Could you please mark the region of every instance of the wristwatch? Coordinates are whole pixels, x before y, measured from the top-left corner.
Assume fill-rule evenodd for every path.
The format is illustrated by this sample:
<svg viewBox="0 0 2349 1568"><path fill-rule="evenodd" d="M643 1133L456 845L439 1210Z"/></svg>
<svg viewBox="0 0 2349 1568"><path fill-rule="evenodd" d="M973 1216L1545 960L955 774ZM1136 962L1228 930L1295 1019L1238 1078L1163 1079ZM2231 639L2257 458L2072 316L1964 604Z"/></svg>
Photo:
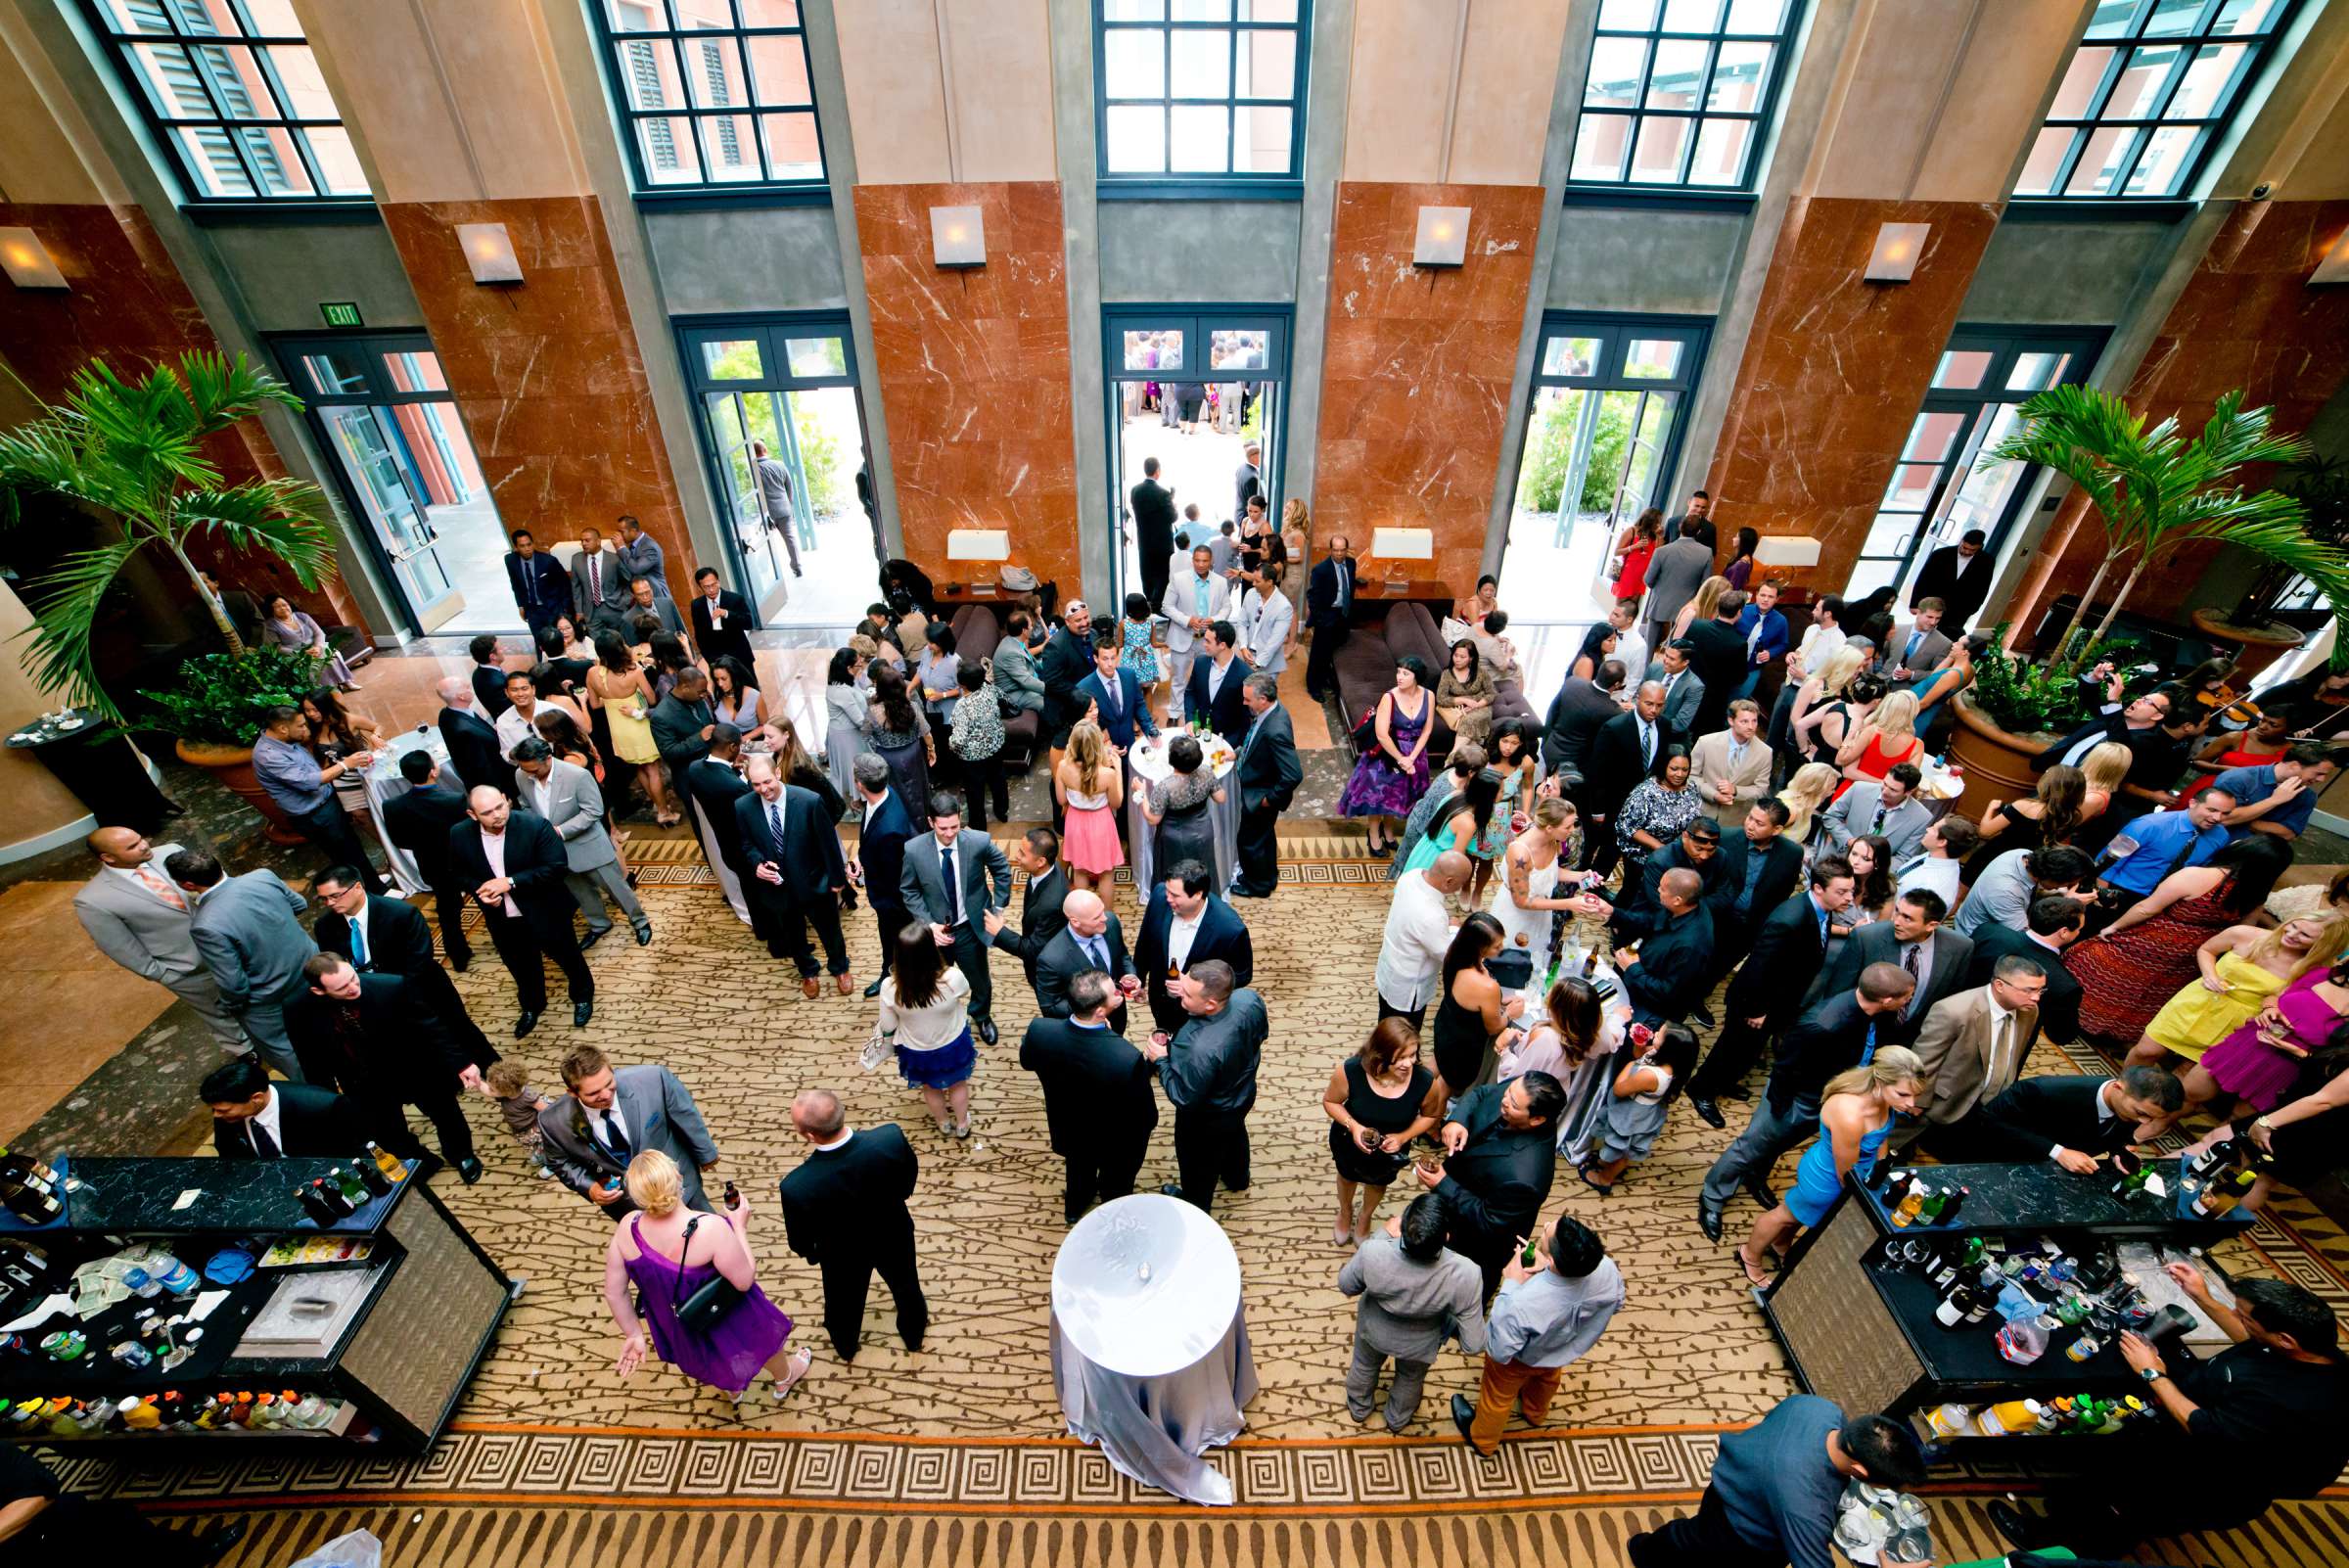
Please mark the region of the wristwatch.
<svg viewBox="0 0 2349 1568"><path fill-rule="evenodd" d="M2141 1378L2149 1385L2160 1380L2167 1375L2165 1369L2153 1366L2139 1368Z"/></svg>

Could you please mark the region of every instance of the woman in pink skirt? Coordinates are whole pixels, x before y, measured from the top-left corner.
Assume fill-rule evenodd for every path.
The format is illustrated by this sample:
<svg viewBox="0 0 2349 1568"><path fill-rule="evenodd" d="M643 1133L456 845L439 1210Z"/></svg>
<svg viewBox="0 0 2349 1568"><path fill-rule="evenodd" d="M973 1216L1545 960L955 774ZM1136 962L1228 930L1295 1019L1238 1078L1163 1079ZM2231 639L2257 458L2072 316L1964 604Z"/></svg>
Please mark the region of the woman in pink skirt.
<svg viewBox="0 0 2349 1568"><path fill-rule="evenodd" d="M1062 852L1071 868L1073 886L1082 889L1095 888L1126 860L1113 816L1124 804L1123 770L1098 724L1081 720L1072 730L1066 755L1055 770L1054 793L1066 810Z"/></svg>

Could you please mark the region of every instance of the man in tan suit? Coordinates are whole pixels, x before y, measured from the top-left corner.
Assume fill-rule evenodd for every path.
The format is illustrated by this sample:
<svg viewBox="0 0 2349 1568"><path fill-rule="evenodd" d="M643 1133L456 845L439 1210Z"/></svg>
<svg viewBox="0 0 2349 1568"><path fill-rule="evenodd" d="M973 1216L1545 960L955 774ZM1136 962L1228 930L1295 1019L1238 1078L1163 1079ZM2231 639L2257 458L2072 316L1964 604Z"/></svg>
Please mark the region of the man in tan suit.
<svg viewBox="0 0 2349 1568"><path fill-rule="evenodd" d="M168 989L194 1009L225 1049L241 1052L251 1047L243 1026L223 1005L216 982L198 951L191 933L193 900L161 871L162 860L182 847L175 843L153 844L133 828L103 827L89 835L87 844L102 869L73 896L75 915L101 952L121 967Z"/></svg>
<svg viewBox="0 0 2349 1568"><path fill-rule="evenodd" d="M1928 1082L1915 1107L1919 1122L1914 1138L1941 1160L1966 1160L1979 1127L1967 1125L1980 1108L2011 1086L2020 1077L2037 1027L2039 1003L2047 985L2046 971L2032 958L2011 954L1998 961L1986 986L1954 993L1930 1008L1914 1045Z"/></svg>
<svg viewBox="0 0 2349 1568"><path fill-rule="evenodd" d="M1691 751L1691 785L1702 798L1706 813L1726 829L1741 826L1751 806L1769 793L1773 760L1770 747L1760 739L1761 712L1758 704L1749 699L1738 699L1727 705L1727 729L1698 738Z"/></svg>

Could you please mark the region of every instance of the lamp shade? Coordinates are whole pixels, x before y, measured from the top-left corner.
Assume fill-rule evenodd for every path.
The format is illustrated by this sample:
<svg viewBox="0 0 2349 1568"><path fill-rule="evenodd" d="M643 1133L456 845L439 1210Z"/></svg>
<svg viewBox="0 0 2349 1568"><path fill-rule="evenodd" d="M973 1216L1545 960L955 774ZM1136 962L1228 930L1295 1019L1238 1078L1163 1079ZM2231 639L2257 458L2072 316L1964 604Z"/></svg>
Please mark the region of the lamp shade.
<svg viewBox="0 0 2349 1568"><path fill-rule="evenodd" d="M523 282L524 274L507 229L502 222L457 224L457 234L472 275L477 284Z"/></svg>
<svg viewBox="0 0 2349 1568"><path fill-rule="evenodd" d="M32 229L24 227L0 227L0 265L17 288L28 290L69 290L69 285Z"/></svg>
<svg viewBox="0 0 2349 1568"><path fill-rule="evenodd" d="M1421 528L1380 527L1374 530L1370 554L1383 560L1429 560L1434 558L1433 530Z"/></svg>
<svg viewBox="0 0 2349 1568"><path fill-rule="evenodd" d="M1009 558L1009 535L1007 530L960 529L950 530L947 537L946 558L955 561L999 562Z"/></svg>
<svg viewBox="0 0 2349 1568"><path fill-rule="evenodd" d="M975 205L930 208L935 261L942 268L977 267L985 265L986 257L983 209Z"/></svg>
<svg viewBox="0 0 2349 1568"><path fill-rule="evenodd" d="M1424 206L1418 208L1413 257L1413 265L1423 267L1457 267L1464 263L1471 208Z"/></svg>
<svg viewBox="0 0 2349 1568"><path fill-rule="evenodd" d="M1905 283L1911 280L1918 257L1930 232L1929 223L1881 223L1864 277L1868 281Z"/></svg>
<svg viewBox="0 0 2349 1568"><path fill-rule="evenodd" d="M2349 229L2344 229L2330 247L2311 276L2311 285L2328 285L2349 284ZM0 237L22 231L0 230Z"/></svg>
<svg viewBox="0 0 2349 1568"><path fill-rule="evenodd" d="M1817 538L1806 536L1780 535L1763 535L1758 541L1754 558L1758 567L1809 568L1817 566L1820 556L1820 544Z"/></svg>

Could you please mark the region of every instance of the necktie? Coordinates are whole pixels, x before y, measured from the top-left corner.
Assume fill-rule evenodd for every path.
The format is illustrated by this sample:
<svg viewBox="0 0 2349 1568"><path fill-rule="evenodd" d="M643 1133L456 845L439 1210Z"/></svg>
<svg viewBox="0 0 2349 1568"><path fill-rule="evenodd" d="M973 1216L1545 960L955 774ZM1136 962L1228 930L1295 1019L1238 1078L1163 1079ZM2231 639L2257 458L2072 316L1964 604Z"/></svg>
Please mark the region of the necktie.
<svg viewBox="0 0 2349 1568"><path fill-rule="evenodd" d="M1083 938L1083 945L1086 952L1096 968L1108 973L1112 967L1104 940L1099 936Z"/></svg>
<svg viewBox="0 0 2349 1568"><path fill-rule="evenodd" d="M944 923L950 927L958 923L961 917L958 905L959 894L953 851L950 846L940 848L941 878L944 889L946 918Z"/></svg>
<svg viewBox="0 0 2349 1568"><path fill-rule="evenodd" d="M1122 680L1113 678L1103 683L1104 711L1113 715L1122 714Z"/></svg>
<svg viewBox="0 0 2349 1568"><path fill-rule="evenodd" d="M1911 944L1905 948L1903 956L1903 966L1912 983L1913 989L1908 1001L1904 1007L1904 1018L1912 1014L1922 996L1924 988L1920 971L1919 945Z"/></svg>
<svg viewBox="0 0 2349 1568"><path fill-rule="evenodd" d="M616 1117L611 1111L599 1113L603 1138L608 1148L614 1155L624 1163L629 1153L628 1141Z"/></svg>
<svg viewBox="0 0 2349 1568"><path fill-rule="evenodd" d="M1984 1088L1985 1095L2000 1092L2012 1080L2007 1071L2012 1052L2013 1013L2007 1012L1999 1024L1992 1061L1990 1078Z"/></svg>
<svg viewBox="0 0 2349 1568"><path fill-rule="evenodd" d="M256 1156L261 1159L276 1159L280 1157L281 1151L278 1141L274 1139L257 1116L248 1120L248 1126Z"/></svg>
<svg viewBox="0 0 2349 1568"><path fill-rule="evenodd" d="M782 811L779 801L768 805L767 811L770 832L777 853L783 853L785 847L785 840Z"/></svg>
<svg viewBox="0 0 2349 1568"><path fill-rule="evenodd" d="M132 869L136 877L147 890L175 909L185 911L187 907L186 899L179 892L156 873L150 865L142 864Z"/></svg>
<svg viewBox="0 0 2349 1568"><path fill-rule="evenodd" d="M1859 1065L1865 1066L1871 1062L1876 1050L1877 1037L1877 1025L1872 1019L1869 1023L1864 1044L1864 1049Z"/></svg>
<svg viewBox="0 0 2349 1568"><path fill-rule="evenodd" d="M1728 753L1728 760L1730 768L1733 772L1741 765L1742 758L1747 743L1732 741Z"/></svg>
<svg viewBox="0 0 2349 1568"><path fill-rule="evenodd" d="M1655 738L1653 725L1643 721L1640 726L1643 767L1652 767L1655 749Z"/></svg>
<svg viewBox="0 0 2349 1568"><path fill-rule="evenodd" d="M1351 595L1351 574L1346 563L1341 563L1337 572L1338 587L1337 608L1342 611L1349 607Z"/></svg>
<svg viewBox="0 0 2349 1568"><path fill-rule="evenodd" d="M1905 649L1901 663L1904 668L1908 667L1913 659L1922 637L1922 632L1912 632Z"/></svg>
<svg viewBox="0 0 2349 1568"><path fill-rule="evenodd" d="M354 967L361 970L369 969L371 961L364 927L360 921L352 920L348 924L352 949L351 958Z"/></svg>
<svg viewBox="0 0 2349 1568"><path fill-rule="evenodd" d="M600 577L600 550L597 554L589 557L591 584L591 599L600 603L602 596Z"/></svg>
<svg viewBox="0 0 2349 1568"><path fill-rule="evenodd" d="M1907 876L1917 867L1924 863L1929 856L1920 854L1912 857L1899 866L1896 871L1896 880Z"/></svg>
<svg viewBox="0 0 2349 1568"><path fill-rule="evenodd" d="M2200 837L2199 831L2191 830L2189 824L2189 832L2181 846L2173 854L2165 867L2161 878L2156 880L2156 884L2185 865L2198 845Z"/></svg>

